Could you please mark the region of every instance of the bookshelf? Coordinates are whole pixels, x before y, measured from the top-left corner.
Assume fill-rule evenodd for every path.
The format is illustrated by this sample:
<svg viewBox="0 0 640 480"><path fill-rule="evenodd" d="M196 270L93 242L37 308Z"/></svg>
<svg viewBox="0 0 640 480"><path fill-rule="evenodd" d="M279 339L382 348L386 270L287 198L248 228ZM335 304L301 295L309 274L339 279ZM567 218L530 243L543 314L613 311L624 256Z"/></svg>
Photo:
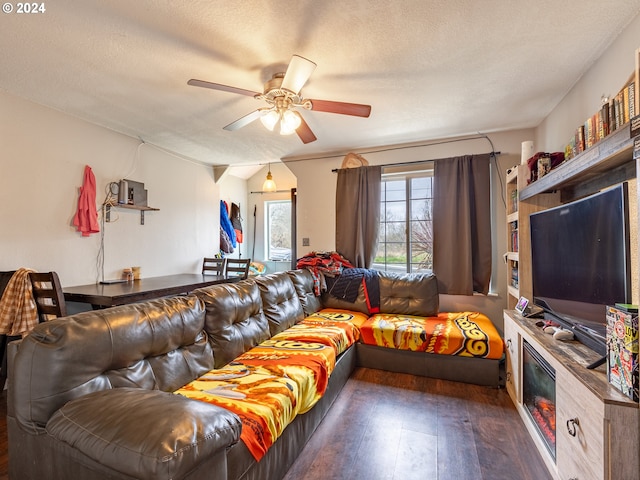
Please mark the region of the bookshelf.
<svg viewBox="0 0 640 480"><path fill-rule="evenodd" d="M507 214L506 218L507 232L507 252L505 258L507 265L507 309L514 308L520 296L524 296L532 301L531 262L531 252L529 234L529 214L547 208L558 205L560 196L556 193L544 193L522 200L522 192L526 189L529 176L527 165L518 165L508 170L506 177L506 187Z"/></svg>

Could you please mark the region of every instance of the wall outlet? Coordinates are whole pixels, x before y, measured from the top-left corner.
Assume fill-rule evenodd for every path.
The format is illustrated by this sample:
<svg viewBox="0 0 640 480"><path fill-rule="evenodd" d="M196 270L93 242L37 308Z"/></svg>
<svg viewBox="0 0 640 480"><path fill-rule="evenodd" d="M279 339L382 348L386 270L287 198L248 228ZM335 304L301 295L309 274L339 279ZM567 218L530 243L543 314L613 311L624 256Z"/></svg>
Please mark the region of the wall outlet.
<svg viewBox="0 0 640 480"><path fill-rule="evenodd" d="M304 237L303 239L302 237L302 246L310 246L310 239L308 237Z"/></svg>

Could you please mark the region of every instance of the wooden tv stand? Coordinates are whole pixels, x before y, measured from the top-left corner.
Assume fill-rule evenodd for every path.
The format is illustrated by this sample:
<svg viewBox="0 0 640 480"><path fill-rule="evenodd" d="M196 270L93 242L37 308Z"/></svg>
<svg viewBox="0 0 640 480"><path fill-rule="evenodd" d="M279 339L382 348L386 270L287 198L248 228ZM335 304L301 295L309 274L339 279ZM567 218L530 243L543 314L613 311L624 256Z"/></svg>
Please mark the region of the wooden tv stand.
<svg viewBox="0 0 640 480"><path fill-rule="evenodd" d="M504 310L504 335L506 346L506 388L552 476L558 479L603 479L607 480L640 479L639 409L638 404L622 394L608 383L605 364L591 370L585 367L599 359L599 355L576 341L562 342L545 333L535 325L537 319L524 318L513 310ZM552 456L540 436L526 408L522 402L523 343L525 339L556 371L556 459Z"/></svg>

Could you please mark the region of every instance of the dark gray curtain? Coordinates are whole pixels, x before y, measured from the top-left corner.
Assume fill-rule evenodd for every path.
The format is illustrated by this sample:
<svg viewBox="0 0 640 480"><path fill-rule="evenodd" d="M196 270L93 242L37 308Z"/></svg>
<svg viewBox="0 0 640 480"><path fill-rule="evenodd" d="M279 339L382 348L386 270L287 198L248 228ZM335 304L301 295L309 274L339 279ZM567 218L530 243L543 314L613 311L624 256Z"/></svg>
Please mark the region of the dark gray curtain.
<svg viewBox="0 0 640 480"><path fill-rule="evenodd" d="M491 209L490 186L490 154L482 154L436 160L434 170L433 226L434 236L434 272L437 278L440 293L463 295L471 295L475 292L488 294L491 272Z"/></svg>
<svg viewBox="0 0 640 480"><path fill-rule="evenodd" d="M365 167L340 169L338 172L336 198L336 251L342 255L356 267L363 268L369 268L373 261L377 247L380 218L381 184L381 174L382 168L378 166L369 166Z"/></svg>

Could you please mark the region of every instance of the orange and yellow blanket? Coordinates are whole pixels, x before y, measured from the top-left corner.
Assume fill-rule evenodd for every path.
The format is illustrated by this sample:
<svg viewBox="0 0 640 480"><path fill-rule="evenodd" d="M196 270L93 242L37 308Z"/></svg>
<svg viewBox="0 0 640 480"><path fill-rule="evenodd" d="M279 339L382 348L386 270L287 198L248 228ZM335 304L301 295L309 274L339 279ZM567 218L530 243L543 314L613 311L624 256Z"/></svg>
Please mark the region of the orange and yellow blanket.
<svg viewBox="0 0 640 480"><path fill-rule="evenodd" d="M340 310L325 310L315 313L307 317L299 323L276 335L272 339L296 341L301 342L315 342L330 346L335 350L337 356L341 354L360 338L360 332L357 326L369 318L365 315L360 313L356 313Z"/></svg>
<svg viewBox="0 0 640 480"><path fill-rule="evenodd" d="M175 392L190 398L214 404L232 411L241 418L243 425L241 438L256 460L260 460L296 415L310 410L324 394L336 361L336 357L360 338L366 344L425 352L486 358L501 358L503 350L502 340L492 323L486 316L478 313L442 313L435 317L378 314L370 318L364 314L336 309L325 309L306 318L301 322L250 350L225 367L211 371Z"/></svg>
<svg viewBox="0 0 640 480"><path fill-rule="evenodd" d="M240 417L243 424L241 438L256 460L260 460L268 449L297 414L307 412L322 397L334 366L336 356L333 348L320 343L298 342L271 339L243 354L235 361L223 368L213 370L176 391L180 395L217 405L232 411Z"/></svg>
<svg viewBox="0 0 640 480"><path fill-rule="evenodd" d="M501 359L503 352L503 341L492 322L483 314L475 312L463 312L459 313L441 313L433 317L422 317L407 315L377 314L369 318L360 326L361 338L363 343L377 346L439 354L454 355L482 358Z"/></svg>

